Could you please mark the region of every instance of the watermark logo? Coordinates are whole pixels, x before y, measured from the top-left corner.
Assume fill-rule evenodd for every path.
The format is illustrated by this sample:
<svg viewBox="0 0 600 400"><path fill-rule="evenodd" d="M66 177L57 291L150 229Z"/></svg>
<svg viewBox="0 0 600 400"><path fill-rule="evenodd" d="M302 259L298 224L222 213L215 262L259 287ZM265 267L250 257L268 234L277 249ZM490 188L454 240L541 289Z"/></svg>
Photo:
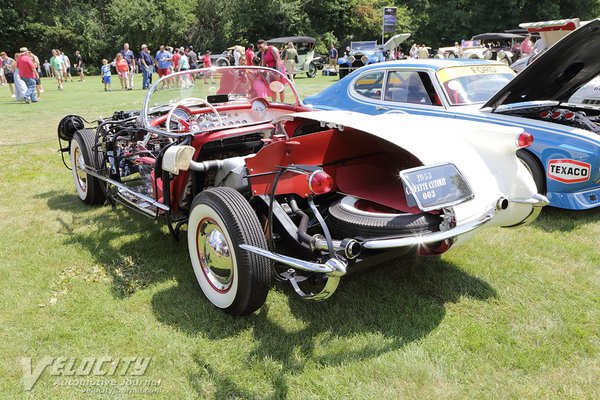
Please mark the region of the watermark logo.
<svg viewBox="0 0 600 400"><path fill-rule="evenodd" d="M30 357L21 357L19 362L23 370L22 383L26 391L31 391L46 369L51 377L57 377L54 383L55 386L78 386L82 387L97 386L160 386L160 381L141 381L134 378L144 375L152 360L152 357L110 357L106 356L81 358L75 357L52 357L46 356L36 362Z"/></svg>

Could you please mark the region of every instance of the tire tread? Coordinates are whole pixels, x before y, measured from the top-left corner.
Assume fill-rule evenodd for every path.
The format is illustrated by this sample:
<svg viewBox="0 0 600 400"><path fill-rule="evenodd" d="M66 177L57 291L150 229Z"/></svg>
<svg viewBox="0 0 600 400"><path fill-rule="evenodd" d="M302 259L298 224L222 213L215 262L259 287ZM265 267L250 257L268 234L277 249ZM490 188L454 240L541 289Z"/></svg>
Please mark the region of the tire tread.
<svg viewBox="0 0 600 400"><path fill-rule="evenodd" d="M394 235L411 235L417 233L425 233L437 231L442 220L440 216L426 213L416 214L398 214L390 217L370 216L352 213L341 206L339 201L332 204L329 208L329 220L332 231L340 237L349 238L360 236L365 237L378 237Z"/></svg>
<svg viewBox="0 0 600 400"><path fill-rule="evenodd" d="M101 165L101 160L93 158L93 149L95 145L95 132L87 128L76 131L72 140L77 140L77 138L81 138L81 142L78 143L85 163L94 169L98 169ZM97 205L102 204L106 201L106 197L101 185L101 182L98 178L87 175L87 196L85 200L83 200L86 204L93 205Z"/></svg>

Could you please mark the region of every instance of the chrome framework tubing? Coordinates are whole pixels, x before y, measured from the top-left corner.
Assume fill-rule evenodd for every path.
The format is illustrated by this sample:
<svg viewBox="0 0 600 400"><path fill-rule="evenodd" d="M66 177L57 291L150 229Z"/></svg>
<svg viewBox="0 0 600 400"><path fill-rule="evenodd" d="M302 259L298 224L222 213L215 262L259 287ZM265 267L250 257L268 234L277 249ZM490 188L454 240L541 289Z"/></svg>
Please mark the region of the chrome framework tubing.
<svg viewBox="0 0 600 400"><path fill-rule="evenodd" d="M337 259L332 258L326 261L325 264L320 264L302 260L292 257L280 254L274 253L268 250L246 244L240 244L239 247L245 250L270 259L285 265L301 270L318 273L322 273L334 276L340 276L346 274L346 265Z"/></svg>
<svg viewBox="0 0 600 400"><path fill-rule="evenodd" d="M164 211L169 211L170 209L167 205L163 204L148 196L141 194L137 192L125 185L110 178L104 176L93 171L86 166L83 169L86 174L90 175L108 183L117 187L122 190L123 190L140 199L147 202L156 207Z"/></svg>

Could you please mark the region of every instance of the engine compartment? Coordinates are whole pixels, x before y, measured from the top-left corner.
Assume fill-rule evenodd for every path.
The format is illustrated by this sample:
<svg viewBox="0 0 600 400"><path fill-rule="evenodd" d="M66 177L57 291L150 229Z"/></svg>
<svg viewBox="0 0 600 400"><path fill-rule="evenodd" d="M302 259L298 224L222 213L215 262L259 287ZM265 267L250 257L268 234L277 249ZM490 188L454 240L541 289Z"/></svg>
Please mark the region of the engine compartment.
<svg viewBox="0 0 600 400"><path fill-rule="evenodd" d="M541 106L500 112L501 114L518 116L536 120L540 120L569 126L589 131L600 134L600 109L579 107L575 105L562 104L558 106Z"/></svg>

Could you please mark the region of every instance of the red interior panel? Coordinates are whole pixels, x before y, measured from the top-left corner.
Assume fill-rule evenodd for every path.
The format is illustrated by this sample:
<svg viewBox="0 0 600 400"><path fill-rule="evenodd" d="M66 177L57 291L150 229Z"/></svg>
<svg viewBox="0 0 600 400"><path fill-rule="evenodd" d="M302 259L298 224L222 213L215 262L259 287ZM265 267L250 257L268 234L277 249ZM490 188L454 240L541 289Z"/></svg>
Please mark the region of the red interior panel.
<svg viewBox="0 0 600 400"><path fill-rule="evenodd" d="M276 142L264 148L254 157L246 160L251 177L250 182L253 194L258 195L271 194L275 173L279 170L277 166L285 166L302 164L320 166L333 177L337 190L347 194L373 201L395 209L407 212L418 212L417 208L411 208L407 206L403 187L399 177L400 170L421 165L420 161L411 154L383 140L356 130L347 129L343 131L330 129L325 131L295 137L285 141ZM293 193L305 197L309 195L307 176L286 171L281 177L275 194Z"/></svg>

